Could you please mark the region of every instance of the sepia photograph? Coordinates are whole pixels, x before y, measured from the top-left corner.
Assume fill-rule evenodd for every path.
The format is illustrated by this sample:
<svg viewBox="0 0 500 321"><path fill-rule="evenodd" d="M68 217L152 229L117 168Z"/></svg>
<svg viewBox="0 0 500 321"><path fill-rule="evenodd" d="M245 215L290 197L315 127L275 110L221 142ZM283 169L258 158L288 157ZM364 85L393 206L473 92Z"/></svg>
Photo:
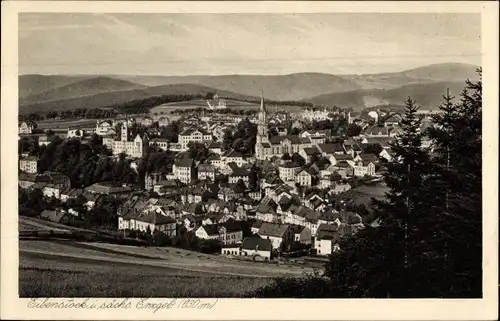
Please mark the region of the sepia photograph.
<svg viewBox="0 0 500 321"><path fill-rule="evenodd" d="M18 168L12 184L6 185L2 168L2 195L8 187L14 189L9 200L18 235L17 298L30 300L34 306L47 298L129 298L182 298L183 308L212 309L218 301L199 301L209 299L483 299L485 295L484 242L485 214L485 169L483 133L483 71L489 73L485 60L482 12L300 12L244 11L114 12L56 12L35 10L16 14L17 71L16 104L17 128L17 156L9 155Z"/></svg>
<svg viewBox="0 0 500 321"><path fill-rule="evenodd" d="M379 14L375 13L287 14L145 14L21 13L19 18L19 191L19 296L24 297L149 297L376 298L482 298L481 100L481 22L479 14Z"/></svg>

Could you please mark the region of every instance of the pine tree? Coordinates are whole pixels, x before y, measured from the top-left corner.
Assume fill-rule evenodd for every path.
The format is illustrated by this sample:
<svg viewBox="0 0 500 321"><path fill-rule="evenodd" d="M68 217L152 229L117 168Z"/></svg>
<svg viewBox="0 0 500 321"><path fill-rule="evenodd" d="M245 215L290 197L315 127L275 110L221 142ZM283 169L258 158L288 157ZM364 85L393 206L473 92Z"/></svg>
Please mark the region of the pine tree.
<svg viewBox="0 0 500 321"><path fill-rule="evenodd" d="M461 96L461 100L457 105L451 102L452 98L448 95L444 97L444 102L440 107L441 113L434 117L435 127L428 130L428 135L433 139L434 151L432 160L434 167L433 171L434 175L429 179L429 187L434 190L436 196L433 210L436 214L436 223L439 227L432 242L432 247L436 254L436 259L439 263L441 276L438 290L443 296L452 297L477 297L481 295L482 281L481 263L482 259L482 225L481 166L482 162L481 145L482 83L480 79L476 84L468 80ZM480 76L482 71L478 70Z"/></svg>

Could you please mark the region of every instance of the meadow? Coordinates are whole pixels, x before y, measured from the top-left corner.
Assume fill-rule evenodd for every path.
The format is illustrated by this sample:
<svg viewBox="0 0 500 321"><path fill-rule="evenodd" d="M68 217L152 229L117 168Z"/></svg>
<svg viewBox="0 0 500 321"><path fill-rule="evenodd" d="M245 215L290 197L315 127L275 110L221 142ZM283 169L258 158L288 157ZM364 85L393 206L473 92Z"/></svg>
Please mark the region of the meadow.
<svg viewBox="0 0 500 321"><path fill-rule="evenodd" d="M182 275L167 275L156 272L144 271L140 269L131 269L127 271L101 272L85 272L44 269L36 268L19 268L19 297L196 297L200 298L207 297L244 297L261 287L272 283L273 279L230 276L193 275L186 273Z"/></svg>

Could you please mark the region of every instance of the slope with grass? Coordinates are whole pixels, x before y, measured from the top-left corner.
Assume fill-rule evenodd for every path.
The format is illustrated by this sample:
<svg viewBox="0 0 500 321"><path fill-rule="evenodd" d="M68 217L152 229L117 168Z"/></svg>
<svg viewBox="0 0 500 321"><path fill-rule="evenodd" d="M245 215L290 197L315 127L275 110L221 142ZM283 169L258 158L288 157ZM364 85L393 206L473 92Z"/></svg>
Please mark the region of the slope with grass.
<svg viewBox="0 0 500 321"><path fill-rule="evenodd" d="M108 77L97 77L95 78L87 79L71 83L67 85L61 86L36 94L23 97L20 101L20 105L24 105L34 103L42 103L51 101L68 99L105 93L119 91L148 88L146 86L133 83L128 81L110 78Z"/></svg>
<svg viewBox="0 0 500 321"><path fill-rule="evenodd" d="M208 93L212 93L217 91L213 88L191 84L177 84L173 85L150 87L143 89L137 89L121 91L108 92L89 96L72 98L41 103L35 103L20 106L19 111L22 115L33 112L38 112L70 110L80 108L86 109L89 108L103 108L136 100L145 99L151 97L166 95L204 95ZM225 91L218 91L224 97L241 100L252 99L254 100L258 98Z"/></svg>

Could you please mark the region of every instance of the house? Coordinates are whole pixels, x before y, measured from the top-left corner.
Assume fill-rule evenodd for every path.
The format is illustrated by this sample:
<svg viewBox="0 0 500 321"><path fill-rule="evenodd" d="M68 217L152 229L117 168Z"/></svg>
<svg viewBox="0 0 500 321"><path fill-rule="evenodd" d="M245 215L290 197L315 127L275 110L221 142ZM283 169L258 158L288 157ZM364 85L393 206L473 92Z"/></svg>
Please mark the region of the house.
<svg viewBox="0 0 500 321"><path fill-rule="evenodd" d="M165 138L154 138L149 141L149 146L157 147L158 148L164 151L167 151L169 148L169 140Z"/></svg>
<svg viewBox="0 0 500 321"><path fill-rule="evenodd" d="M209 151L216 154L222 154L222 143L220 142L212 141L208 146Z"/></svg>
<svg viewBox="0 0 500 321"><path fill-rule="evenodd" d="M295 237L294 233L289 224L279 224L264 222L261 226L257 234L262 238L271 240L273 248L286 251L293 242Z"/></svg>
<svg viewBox="0 0 500 321"><path fill-rule="evenodd" d="M263 223L263 221L259 220L254 220L256 221L252 224L251 228L251 232L254 234L257 234L259 230Z"/></svg>
<svg viewBox="0 0 500 321"><path fill-rule="evenodd" d="M45 146L49 145L56 136L54 135L50 136L46 135L42 135L38 137L38 146Z"/></svg>
<svg viewBox="0 0 500 321"><path fill-rule="evenodd" d="M326 143L324 144L318 144L317 147L322 156L327 157L330 155L338 155L345 154L345 152L344 148L341 143Z"/></svg>
<svg viewBox="0 0 500 321"><path fill-rule="evenodd" d="M109 120L105 120L101 121L98 120L96 123L96 128L95 133L100 136L108 136L115 135L116 133L115 129L113 127L113 122Z"/></svg>
<svg viewBox="0 0 500 321"><path fill-rule="evenodd" d="M356 161L354 167L354 176L361 177L366 175L369 176L373 176L375 175L376 165L379 161L377 157L373 154L363 154L359 155L361 159Z"/></svg>
<svg viewBox="0 0 500 321"><path fill-rule="evenodd" d="M33 156L27 156L29 157L22 158L20 161L19 169L22 171L29 173L33 173L31 174L37 173L37 167L38 161L37 157Z"/></svg>
<svg viewBox="0 0 500 321"><path fill-rule="evenodd" d="M268 239L264 239L257 237L246 237L243 241L240 250L241 256L258 257L264 258L266 260L270 260L272 257L272 249L273 251L272 241Z"/></svg>
<svg viewBox="0 0 500 321"><path fill-rule="evenodd" d="M171 237L176 236L177 226L177 221L173 218L153 211L149 212L143 212L137 213L133 211L130 211L122 217L119 217L119 230L125 229L134 230L144 231L148 231L148 226L151 233L152 233L156 230L160 231Z"/></svg>
<svg viewBox="0 0 500 321"><path fill-rule="evenodd" d="M307 186L309 187L317 185L317 173L313 168L309 167L304 169L303 169L296 175L295 182L301 186Z"/></svg>
<svg viewBox="0 0 500 321"><path fill-rule="evenodd" d="M215 167L219 169L223 168L224 165L225 167L225 163L223 163L220 155L211 155L206 159L206 163L209 164L211 164L215 166Z"/></svg>
<svg viewBox="0 0 500 321"><path fill-rule="evenodd" d="M241 226L238 221L233 220L229 220L221 224L215 224L205 225L199 226L196 230L195 234L198 238L203 239L209 239L218 240L225 245L238 243L242 242L243 234Z"/></svg>
<svg viewBox="0 0 500 321"><path fill-rule="evenodd" d="M176 160L173 166L173 173L176 179L177 179L183 183L188 184L196 177L195 175L195 171L194 160L190 158L182 158Z"/></svg>
<svg viewBox="0 0 500 321"><path fill-rule="evenodd" d="M19 125L18 132L20 134L32 134L33 130L36 126L33 122L23 122Z"/></svg>
<svg viewBox="0 0 500 321"><path fill-rule="evenodd" d="M311 244L312 242L312 237L310 229L304 226L298 225L291 225L291 228L294 234L294 242L298 242L304 244Z"/></svg>
<svg viewBox="0 0 500 321"><path fill-rule="evenodd" d="M230 184L234 184L241 180L245 183L246 186L248 186L250 177L250 171L247 169L239 167L236 167L232 169L232 173L228 176L228 181Z"/></svg>
<svg viewBox="0 0 500 321"><path fill-rule="evenodd" d="M284 182L290 181L294 181L297 174L300 170L300 166L294 162L290 162L290 163L280 165L278 171L279 169L279 178Z"/></svg>
<svg viewBox="0 0 500 321"><path fill-rule="evenodd" d="M304 147L300 149L299 154L301 156L305 159L308 163L312 161L313 157L314 157L321 154L320 153L316 146L312 146L314 147Z"/></svg>
<svg viewBox="0 0 500 321"><path fill-rule="evenodd" d="M219 199L225 202L229 202L229 201L237 199L237 198L242 196L242 194L241 193L237 193L233 188L229 187L223 187L219 189L218 195L218 199Z"/></svg>
<svg viewBox="0 0 500 321"><path fill-rule="evenodd" d="M43 187L42 191L44 196L47 197L53 197L57 199L60 199L60 194L61 190L63 187L57 184L47 184Z"/></svg>
<svg viewBox="0 0 500 321"><path fill-rule="evenodd" d="M237 152L237 151L232 150L226 153L221 156L222 161L226 164L228 164L232 162L236 164L237 164L238 167L240 167L247 163L247 162L244 158L243 154L241 152Z"/></svg>
<svg viewBox="0 0 500 321"><path fill-rule="evenodd" d="M342 143L347 154L354 158L357 155L362 152L362 149L360 144L355 140L351 138L347 139Z"/></svg>
<svg viewBox="0 0 500 321"><path fill-rule="evenodd" d="M321 224L318 228L315 237L314 244L314 248L317 254L322 256L331 255L335 251L339 250L338 243L340 239L340 234L338 233L339 225L335 224Z"/></svg>
<svg viewBox="0 0 500 321"><path fill-rule="evenodd" d="M390 129L392 128L381 126L370 126L364 131L364 135L367 137L390 137Z"/></svg>
<svg viewBox="0 0 500 321"><path fill-rule="evenodd" d="M187 150L188 149L188 145L190 142L199 143L211 142L212 140L212 134L208 133L201 129L186 129L178 135L178 141L181 146L182 151L183 150Z"/></svg>
<svg viewBox="0 0 500 321"><path fill-rule="evenodd" d="M77 196L83 195L83 190L81 189L70 188L66 188L60 191L60 199L62 202L66 202L69 199L75 199L79 197Z"/></svg>
<svg viewBox="0 0 500 321"><path fill-rule="evenodd" d="M198 178L200 180L205 180L210 179L210 181L214 182L215 180L215 175L216 173L215 166L210 164L199 164L197 170L198 174L197 172Z"/></svg>
<svg viewBox="0 0 500 321"><path fill-rule="evenodd" d="M131 192L132 190L130 187L122 186L117 185L111 182L99 182L91 185L85 188L84 190L88 192L96 194L109 195L125 195Z"/></svg>
<svg viewBox="0 0 500 321"><path fill-rule="evenodd" d="M63 211L59 210L45 210L40 213L40 217L47 220L57 223L66 224L72 223L74 221L74 217Z"/></svg>

